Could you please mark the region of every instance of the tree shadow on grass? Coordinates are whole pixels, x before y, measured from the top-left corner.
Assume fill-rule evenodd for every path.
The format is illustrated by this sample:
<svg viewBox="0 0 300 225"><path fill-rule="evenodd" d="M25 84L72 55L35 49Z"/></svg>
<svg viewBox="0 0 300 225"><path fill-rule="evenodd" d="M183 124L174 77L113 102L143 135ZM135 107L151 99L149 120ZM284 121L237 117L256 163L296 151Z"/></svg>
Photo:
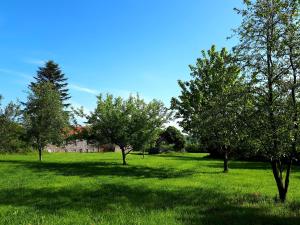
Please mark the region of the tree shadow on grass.
<svg viewBox="0 0 300 225"><path fill-rule="evenodd" d="M205 156L202 155L194 156L178 155L168 154L163 154L159 155L155 155L155 157L160 157L173 159L177 160L194 161L203 162L207 162L206 166L213 168L218 168L222 169L223 167L223 163L222 159L218 159L212 158L209 155ZM246 161L242 161L230 160L229 163L229 169L248 169L265 170L269 170L271 165L267 162L260 162ZM195 153L193 154L197 154L199 153Z"/></svg>
<svg viewBox="0 0 300 225"><path fill-rule="evenodd" d="M178 160L191 161L218 161L220 160L209 157L209 155L207 155L203 156L203 154L195 153L189 153L194 155L192 156L183 155L177 154L173 154L167 153L165 154L150 155L148 156L155 157L166 158Z"/></svg>
<svg viewBox="0 0 300 225"><path fill-rule="evenodd" d="M270 170L271 168L269 163L263 162L258 162L238 161L230 160L228 166L229 164L229 169L249 170ZM220 162L211 163L207 165L208 167L215 168L223 168L223 161L218 161Z"/></svg>
<svg viewBox="0 0 300 225"><path fill-rule="evenodd" d="M180 223L187 225L205 224L214 225L283 225L299 225L299 215L293 217L289 216L279 216L271 215L268 209L257 206L263 201L269 201L269 199L254 195L245 195L241 198L229 196L209 189L177 189L173 190L155 189L151 189L144 186L132 186L117 184L102 184L92 189L85 189L75 186L67 188L54 189L48 188L34 189L26 188L4 189L0 190L0 205L23 206L29 207L41 214L55 214L60 215L68 211L74 211L79 213L86 209L95 215L109 213L115 210L122 210L122 213L136 213L136 215L151 213L163 212L169 210L174 211L175 219Z"/></svg>
<svg viewBox="0 0 300 225"><path fill-rule="evenodd" d="M134 166L132 165L124 166L116 163L110 162L48 162L24 161L18 160L0 160L0 163L5 163L12 164L17 167L20 166L31 170L35 172L40 172L45 173L52 172L58 175L69 176L91 177L96 176L121 176L125 177L146 178L157 178L161 179L172 178L178 178L192 175L196 171L188 170L177 170L173 168L169 168L159 167L158 168L143 166Z"/></svg>
<svg viewBox="0 0 300 225"><path fill-rule="evenodd" d="M242 161L238 161L230 160L228 166L229 164L229 169L236 170L260 170L264 171L265 170L269 171L271 170L271 166L269 162L260 162ZM210 163L206 166L213 168L223 168L223 162L221 161L219 162ZM296 172L300 172L300 167L297 165L293 165L292 168L292 173Z"/></svg>

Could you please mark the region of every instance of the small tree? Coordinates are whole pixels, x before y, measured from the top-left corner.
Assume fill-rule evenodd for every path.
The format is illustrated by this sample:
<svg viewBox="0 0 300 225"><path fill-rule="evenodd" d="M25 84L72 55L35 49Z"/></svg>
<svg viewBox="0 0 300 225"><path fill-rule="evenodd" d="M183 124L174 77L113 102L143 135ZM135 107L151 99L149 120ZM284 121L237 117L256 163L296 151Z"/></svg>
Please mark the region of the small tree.
<svg viewBox="0 0 300 225"><path fill-rule="evenodd" d="M239 116L242 110L242 104L241 97L243 93L243 81L240 75L240 68L234 62L234 58L223 48L220 52L216 51L215 45L208 52L202 51L202 58L197 59L196 66L190 66L192 79L187 82L179 81L179 85L181 89L181 95L177 98L172 98L172 108L177 111L177 117L182 119L179 124L184 128L184 131L199 139L201 144L209 148L217 149L224 155L224 172L228 172L228 156L231 150L236 147L240 136L239 121Z"/></svg>
<svg viewBox="0 0 300 225"><path fill-rule="evenodd" d="M67 113L63 109L63 105L59 94L54 86L50 82L45 82L32 86L26 104L25 102L24 119L25 125L27 129L27 133L37 148L39 153L39 160L42 161L42 151L48 143L57 144L62 143L64 137L63 132L67 124Z"/></svg>
<svg viewBox="0 0 300 225"><path fill-rule="evenodd" d="M9 152L14 152L24 150L22 149L26 147L27 144L25 140L25 131L24 127L20 125L21 114L20 105L15 103L11 102L3 108L1 106L1 102L2 98L0 95L0 147L0 151Z"/></svg>
<svg viewBox="0 0 300 225"><path fill-rule="evenodd" d="M170 126L166 128L168 129L163 130L159 136L159 140L158 138L157 143L158 147L161 143L161 142L165 142L169 144L173 144L176 151L178 151L182 150L185 146L185 138L183 134L176 128L172 126Z"/></svg>
<svg viewBox="0 0 300 225"><path fill-rule="evenodd" d="M138 96L134 97L130 96L128 100L124 100L120 97L115 98L111 95L107 94L106 97L99 95L96 109L88 118L88 122L91 126L93 135L99 143L111 143L120 146L122 153L123 165L126 165L126 155L130 153L133 149L138 150L153 140L157 129L161 127L168 119L169 115L168 111L161 102L154 100L147 104Z"/></svg>

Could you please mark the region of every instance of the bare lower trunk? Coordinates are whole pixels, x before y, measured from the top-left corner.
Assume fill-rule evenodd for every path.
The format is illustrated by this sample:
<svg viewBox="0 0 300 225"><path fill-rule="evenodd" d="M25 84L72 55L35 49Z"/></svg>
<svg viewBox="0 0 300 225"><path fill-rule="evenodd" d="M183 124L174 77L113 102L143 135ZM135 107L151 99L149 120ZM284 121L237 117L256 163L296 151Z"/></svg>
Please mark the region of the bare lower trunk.
<svg viewBox="0 0 300 225"><path fill-rule="evenodd" d="M288 190L289 184L289 176L290 176L292 160L290 160L287 162L286 175L284 180L282 173L283 173L283 166L281 161L277 160L272 160L271 163L273 174L277 185L279 196L281 202L285 202Z"/></svg>
<svg viewBox="0 0 300 225"><path fill-rule="evenodd" d="M229 171L228 164L228 152L229 151L225 150L224 155L224 173L227 173Z"/></svg>
<svg viewBox="0 0 300 225"><path fill-rule="evenodd" d="M121 147L121 148L122 155L123 165L127 165L126 160L126 152L124 147Z"/></svg>
<svg viewBox="0 0 300 225"><path fill-rule="evenodd" d="M42 161L42 147L40 146L38 146L39 157L39 161Z"/></svg>

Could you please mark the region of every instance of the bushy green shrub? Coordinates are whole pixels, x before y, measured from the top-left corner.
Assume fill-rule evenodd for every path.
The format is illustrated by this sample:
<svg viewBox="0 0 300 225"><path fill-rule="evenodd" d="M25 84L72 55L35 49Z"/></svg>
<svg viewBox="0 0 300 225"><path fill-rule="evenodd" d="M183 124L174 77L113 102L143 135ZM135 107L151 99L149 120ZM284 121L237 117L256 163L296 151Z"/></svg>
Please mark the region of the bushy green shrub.
<svg viewBox="0 0 300 225"><path fill-rule="evenodd" d="M19 124L15 122L4 120L3 116L0 120L1 125L0 126L0 152L11 153L15 152L16 153L27 151L26 149L28 149L29 145L25 137L25 131L23 127Z"/></svg>
<svg viewBox="0 0 300 225"><path fill-rule="evenodd" d="M181 131L176 128L172 126L169 126L169 127L161 132L156 143L157 147L159 147L167 150L168 151L175 151L179 152L183 150L186 142L185 139L184 135L181 132Z"/></svg>
<svg viewBox="0 0 300 225"><path fill-rule="evenodd" d="M186 143L185 150L186 152L193 153L198 153L205 152L204 149L201 148L198 144L192 143L188 143L187 145Z"/></svg>

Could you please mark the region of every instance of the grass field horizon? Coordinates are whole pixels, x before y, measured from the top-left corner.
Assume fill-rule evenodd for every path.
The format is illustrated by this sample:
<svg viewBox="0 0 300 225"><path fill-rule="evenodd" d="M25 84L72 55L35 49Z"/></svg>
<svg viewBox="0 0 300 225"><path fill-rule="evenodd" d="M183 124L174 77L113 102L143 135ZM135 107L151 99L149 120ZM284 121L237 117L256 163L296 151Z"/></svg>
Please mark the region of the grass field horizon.
<svg viewBox="0 0 300 225"><path fill-rule="evenodd" d="M128 165L123 167L120 153L58 153L44 154L44 161L40 163L37 159L37 154L30 153L26 155L16 154L0 155L0 224L114 224L210 224L214 225L221 224L270 224L274 225L291 224L299 224L300 218L300 171L298 167L293 167L288 198L286 204L276 203L275 198L277 190L269 163L253 162L231 161L229 174L222 173L222 161L208 158L206 154L174 153L151 156L147 155L142 159L141 155L135 154L128 155Z"/></svg>

